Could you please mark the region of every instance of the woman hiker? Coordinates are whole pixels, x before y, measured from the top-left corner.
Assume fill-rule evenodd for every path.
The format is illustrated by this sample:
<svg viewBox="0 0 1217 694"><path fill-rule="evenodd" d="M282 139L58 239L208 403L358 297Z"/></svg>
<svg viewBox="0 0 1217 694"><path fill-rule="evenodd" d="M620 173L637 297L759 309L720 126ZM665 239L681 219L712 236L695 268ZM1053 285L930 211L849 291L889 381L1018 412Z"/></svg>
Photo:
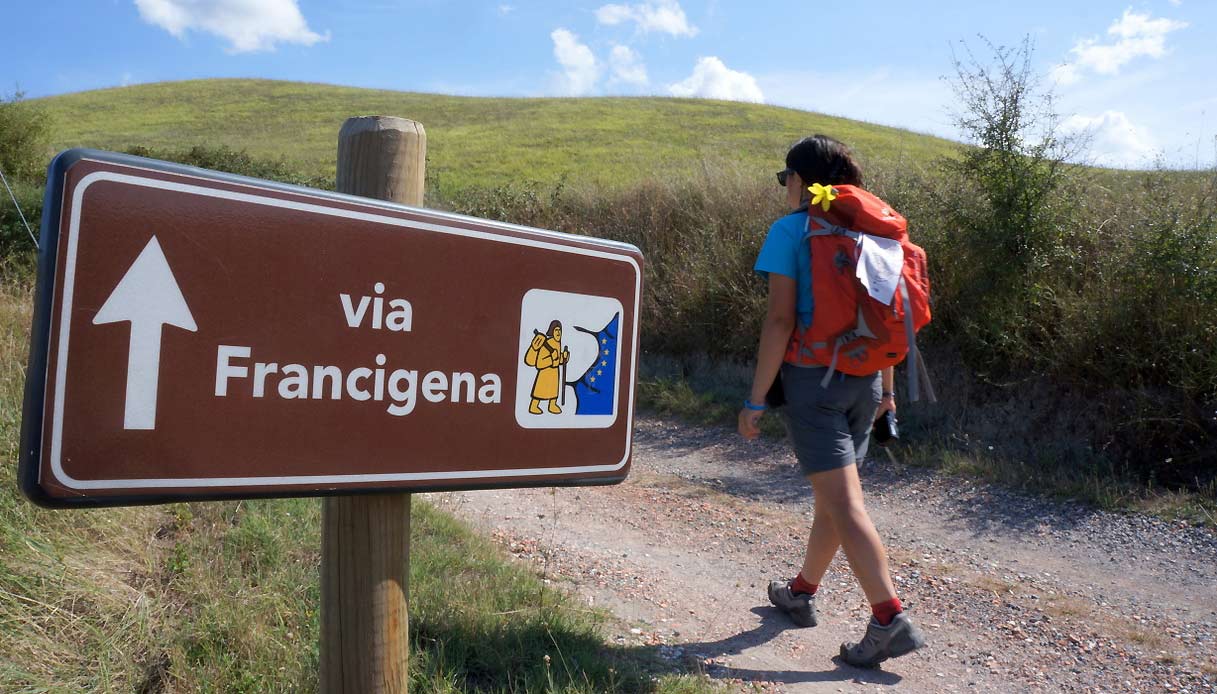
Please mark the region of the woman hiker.
<svg viewBox="0 0 1217 694"><path fill-rule="evenodd" d="M841 644L840 655L848 664L870 668L889 658L903 655L925 645L924 637L903 610L891 580L884 546L865 508L856 463L865 456L873 421L895 408L892 367L863 377L834 373L825 387L821 387L828 365L808 367L785 362L786 349L797 325L809 326L814 319L811 285L810 247L807 238L809 185L862 185L861 172L848 147L831 138L818 134L795 143L786 154L786 168L777 174L792 212L772 224L754 268L768 279L767 313L760 337L755 374L750 394L738 416L739 434L750 440L759 434L758 422L764 412L766 395L780 372L786 403L787 427L802 472L814 490L814 517L801 570L792 580L771 582L768 591L770 601L803 627L816 626L815 595L837 548L843 548L849 564L874 612L861 642Z"/></svg>

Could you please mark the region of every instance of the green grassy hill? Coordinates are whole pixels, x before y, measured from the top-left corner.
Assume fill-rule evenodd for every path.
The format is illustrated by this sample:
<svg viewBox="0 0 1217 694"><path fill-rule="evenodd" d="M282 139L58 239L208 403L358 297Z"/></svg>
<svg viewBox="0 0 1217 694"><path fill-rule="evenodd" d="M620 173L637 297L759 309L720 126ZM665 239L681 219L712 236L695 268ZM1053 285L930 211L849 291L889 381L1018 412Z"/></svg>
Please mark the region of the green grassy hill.
<svg viewBox="0 0 1217 694"><path fill-rule="evenodd" d="M759 175L774 172L791 141L814 132L828 133L854 146L865 161L923 161L952 151L952 142L903 130L778 107L722 101L662 98L497 98L461 97L264 80L217 79L132 86L49 97L37 101L54 117L54 145L59 149L80 146L119 150L134 146L180 150L196 145L224 145L260 156L282 158L308 174L333 176L337 134L344 119L358 115L396 115L422 122L428 133L429 177L441 190L529 181L551 184L564 179L618 187L652 175L695 174L707 167L734 167Z"/></svg>

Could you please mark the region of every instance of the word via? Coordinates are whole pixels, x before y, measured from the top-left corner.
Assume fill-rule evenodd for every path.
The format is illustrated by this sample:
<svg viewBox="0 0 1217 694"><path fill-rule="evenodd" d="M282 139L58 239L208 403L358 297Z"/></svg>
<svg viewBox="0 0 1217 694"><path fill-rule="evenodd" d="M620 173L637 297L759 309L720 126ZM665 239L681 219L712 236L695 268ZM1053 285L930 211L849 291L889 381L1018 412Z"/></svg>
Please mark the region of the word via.
<svg viewBox="0 0 1217 694"><path fill-rule="evenodd" d="M391 331L406 332L411 331L413 311L410 302L403 298L395 298L388 301L389 313L385 314L385 299L381 295L386 290L383 282L377 282L374 286L375 297L363 296L356 307L350 294L338 294L348 327L355 328L362 327L370 304L371 308L371 328L377 330L384 328Z"/></svg>
<svg viewBox="0 0 1217 694"><path fill-rule="evenodd" d="M268 380L275 381L271 392L283 399L340 400L344 396L356 401L391 401L386 411L393 416L406 416L415 410L420 390L424 401L433 402L496 404L501 401L501 378L495 373L476 376L468 372L453 372L429 371L420 378L418 370L357 367L345 372L338 366L324 365L305 366L301 364L251 361L252 349L247 346L218 345L215 390L216 397L228 397L231 381L246 381L252 398L266 397ZM377 367L385 367L387 360L385 355L379 353L375 359Z"/></svg>

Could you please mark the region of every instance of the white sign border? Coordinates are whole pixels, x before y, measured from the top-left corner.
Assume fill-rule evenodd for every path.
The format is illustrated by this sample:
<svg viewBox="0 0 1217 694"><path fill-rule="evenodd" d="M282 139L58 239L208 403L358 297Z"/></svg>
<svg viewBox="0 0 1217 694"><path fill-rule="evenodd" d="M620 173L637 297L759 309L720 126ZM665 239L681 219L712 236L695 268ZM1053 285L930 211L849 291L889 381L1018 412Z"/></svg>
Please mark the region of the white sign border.
<svg viewBox="0 0 1217 694"><path fill-rule="evenodd" d="M639 342L639 308L641 297L641 269L633 257L623 254L538 241L315 204L187 184L108 171L86 174L73 190L62 291L52 421L50 467L57 482L73 490L163 489L190 488L316 485L464 479L488 479L533 476L552 476L615 471L621 469L629 459L632 447L632 428ZM596 257L629 263L635 275L633 338L625 448L623 459L614 465L602 465L502 470L473 470L378 474L252 477L79 480L67 474L62 465L62 434L67 362L81 210L85 193L90 186L103 181L160 189L383 224ZM503 224L494 225L559 238L566 236L557 233ZM226 184L261 189L234 181L220 181ZM284 191L308 197L308 191ZM581 241L596 243L597 239L577 237ZM428 214L426 210L411 207L411 211Z"/></svg>

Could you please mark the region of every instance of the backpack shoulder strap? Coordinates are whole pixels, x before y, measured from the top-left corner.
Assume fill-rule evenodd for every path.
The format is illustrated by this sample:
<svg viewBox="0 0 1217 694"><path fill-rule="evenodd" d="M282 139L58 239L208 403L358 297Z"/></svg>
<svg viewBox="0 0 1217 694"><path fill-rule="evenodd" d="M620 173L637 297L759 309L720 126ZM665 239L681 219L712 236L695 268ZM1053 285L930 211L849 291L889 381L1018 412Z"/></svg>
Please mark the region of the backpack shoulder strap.
<svg viewBox="0 0 1217 694"><path fill-rule="evenodd" d="M836 235L845 236L857 240L861 237L862 233L834 224L825 218L815 217L809 214L806 227L807 237L830 236ZM812 229L811 225L814 218L821 228Z"/></svg>

